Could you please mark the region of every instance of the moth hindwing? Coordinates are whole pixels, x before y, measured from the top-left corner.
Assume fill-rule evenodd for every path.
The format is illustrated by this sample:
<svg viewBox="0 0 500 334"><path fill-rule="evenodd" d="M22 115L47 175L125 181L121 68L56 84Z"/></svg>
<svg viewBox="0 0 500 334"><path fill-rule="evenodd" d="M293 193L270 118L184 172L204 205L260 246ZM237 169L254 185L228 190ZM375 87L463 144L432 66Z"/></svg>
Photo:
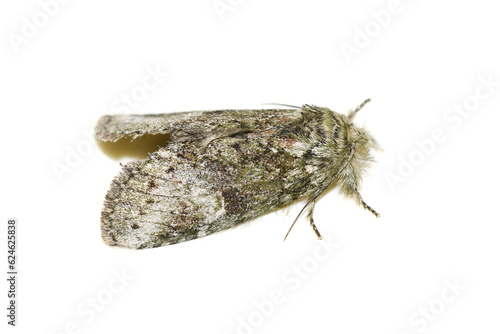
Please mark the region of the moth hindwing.
<svg viewBox="0 0 500 334"><path fill-rule="evenodd" d="M234 226L286 205L297 199L306 199L306 204L301 212L307 209L310 223L317 235L321 237L313 221L313 208L318 197L334 182L341 193L351 198L378 217L378 214L364 202L358 190L364 170L372 163L371 149L378 149L378 144L367 131L353 124L353 118L360 107L345 116L329 109L308 105L293 109L241 110L223 110L151 115L119 115L103 116L96 126L96 137L103 141L114 141L127 137L134 138L148 134L170 134L171 140L167 145L150 154L147 159L127 163L113 181L106 197L101 217L102 240L108 245L136 249L157 247L199 238Z"/></svg>

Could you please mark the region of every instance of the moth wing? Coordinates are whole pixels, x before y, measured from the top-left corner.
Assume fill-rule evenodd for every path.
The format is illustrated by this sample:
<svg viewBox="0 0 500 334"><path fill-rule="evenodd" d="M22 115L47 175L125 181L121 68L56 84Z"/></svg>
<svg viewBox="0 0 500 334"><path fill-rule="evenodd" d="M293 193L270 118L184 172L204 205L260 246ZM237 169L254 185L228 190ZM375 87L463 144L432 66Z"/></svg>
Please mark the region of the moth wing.
<svg viewBox="0 0 500 334"><path fill-rule="evenodd" d="M215 140L204 149L191 142L174 142L152 154L148 159L127 164L113 182L107 195L101 221L103 240L109 245L130 248L148 248L162 246L199 238L228 228L251 219L288 204L298 198L309 195L323 180L318 179L317 166L307 166L307 160L299 157L303 152L293 149L298 140L277 134L275 130L268 129Z"/></svg>
<svg viewBox="0 0 500 334"><path fill-rule="evenodd" d="M224 211L220 204L220 198L214 193L212 184L208 181L210 173L205 173L186 160L179 158L176 152L168 149L160 149L144 161L137 161L126 164L121 172L113 181L107 195L101 217L101 227L103 239L108 245L135 249L150 248L172 244L204 236L203 226L209 225L210 221L224 215Z"/></svg>
<svg viewBox="0 0 500 334"><path fill-rule="evenodd" d="M103 141L109 141L114 142L125 137L129 137L132 139L145 135L170 134L172 139L187 138L197 139L218 131L222 128L227 132L232 130L245 129L254 129L256 124L262 128L271 126L275 123L277 114L280 117L286 117L289 115L298 114L297 110L281 109L277 110L270 109L261 111L249 110L227 110L183 112L167 114L126 115L122 114L112 115L105 115L100 118L96 126L95 131L97 138Z"/></svg>

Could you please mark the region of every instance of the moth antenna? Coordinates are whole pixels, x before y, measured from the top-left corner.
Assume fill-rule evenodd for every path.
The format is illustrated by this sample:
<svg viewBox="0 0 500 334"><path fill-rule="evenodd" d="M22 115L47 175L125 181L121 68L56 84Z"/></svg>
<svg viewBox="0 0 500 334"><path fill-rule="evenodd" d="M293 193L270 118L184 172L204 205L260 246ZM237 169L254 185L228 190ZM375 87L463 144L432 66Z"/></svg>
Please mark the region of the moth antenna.
<svg viewBox="0 0 500 334"><path fill-rule="evenodd" d="M372 100L369 98L364 101L358 106L357 106L355 110L349 112L347 116L350 121L353 121L354 118L357 113L358 112L369 102Z"/></svg>
<svg viewBox="0 0 500 334"><path fill-rule="evenodd" d="M301 107L292 105L277 103L263 103L263 105L273 105L280 106L289 107L293 108L300 109L300 108Z"/></svg>
<svg viewBox="0 0 500 334"><path fill-rule="evenodd" d="M287 237L298 220L301 215L304 211L309 205L311 202L311 200L309 200L304 206L296 217L294 221L290 227L286 235L285 236L284 241L285 241ZM313 199L312 199L313 201L315 200Z"/></svg>

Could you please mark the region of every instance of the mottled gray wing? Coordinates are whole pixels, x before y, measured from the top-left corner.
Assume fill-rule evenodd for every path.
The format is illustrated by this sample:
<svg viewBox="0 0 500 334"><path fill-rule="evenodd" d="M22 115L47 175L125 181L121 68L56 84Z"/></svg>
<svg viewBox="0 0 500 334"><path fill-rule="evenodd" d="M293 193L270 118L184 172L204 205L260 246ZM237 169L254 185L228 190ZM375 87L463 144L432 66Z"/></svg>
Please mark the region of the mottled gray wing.
<svg viewBox="0 0 500 334"><path fill-rule="evenodd" d="M203 134L216 132L225 129L226 131L242 129L263 129L271 124L278 122L277 116L285 120L289 117L295 118L300 112L295 109L286 110L284 109L269 109L265 110L226 110L185 112L166 114L128 115L106 115L101 117L96 127L95 131L97 138L103 141L109 141L114 142L122 138L127 137L134 139L143 135L171 134L172 139L190 138L193 139L203 137Z"/></svg>
<svg viewBox="0 0 500 334"><path fill-rule="evenodd" d="M329 162L311 158L307 153L311 146L305 140L303 118L303 112L295 110L281 113L274 111L268 119L260 117L253 123L253 130L215 140L202 149L196 141L181 141L173 142L151 154L148 159L127 164L113 182L107 195L101 221L103 239L108 245L130 248L149 248L172 244L205 236L257 217L274 209L288 204L298 198L310 195L324 184L327 173L320 172ZM201 122L201 117L194 122Z"/></svg>

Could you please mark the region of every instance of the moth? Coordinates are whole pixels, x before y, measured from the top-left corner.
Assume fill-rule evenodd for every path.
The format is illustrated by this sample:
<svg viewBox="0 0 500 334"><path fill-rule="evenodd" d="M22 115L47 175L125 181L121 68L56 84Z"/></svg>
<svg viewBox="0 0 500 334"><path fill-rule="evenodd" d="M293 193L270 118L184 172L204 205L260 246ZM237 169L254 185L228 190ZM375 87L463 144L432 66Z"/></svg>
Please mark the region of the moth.
<svg viewBox="0 0 500 334"><path fill-rule="evenodd" d="M164 146L149 154L146 159L127 163L113 181L106 196L101 216L102 241L111 246L139 249L163 246L200 238L230 228L301 199L305 200L305 204L288 231L287 235L302 214L306 212L311 226L317 237L322 238L313 220L313 210L318 197L333 184L344 195L350 198L377 217L378 213L365 203L359 191L362 178L373 161L372 150L381 149L369 132L353 123L354 116L370 100L366 100L354 110L344 115L325 108L312 105L291 106L287 109L197 111L166 114L128 115L123 114L102 116L96 127L96 137L101 140L114 142L122 138L134 139L144 135L169 134L171 140Z"/></svg>

